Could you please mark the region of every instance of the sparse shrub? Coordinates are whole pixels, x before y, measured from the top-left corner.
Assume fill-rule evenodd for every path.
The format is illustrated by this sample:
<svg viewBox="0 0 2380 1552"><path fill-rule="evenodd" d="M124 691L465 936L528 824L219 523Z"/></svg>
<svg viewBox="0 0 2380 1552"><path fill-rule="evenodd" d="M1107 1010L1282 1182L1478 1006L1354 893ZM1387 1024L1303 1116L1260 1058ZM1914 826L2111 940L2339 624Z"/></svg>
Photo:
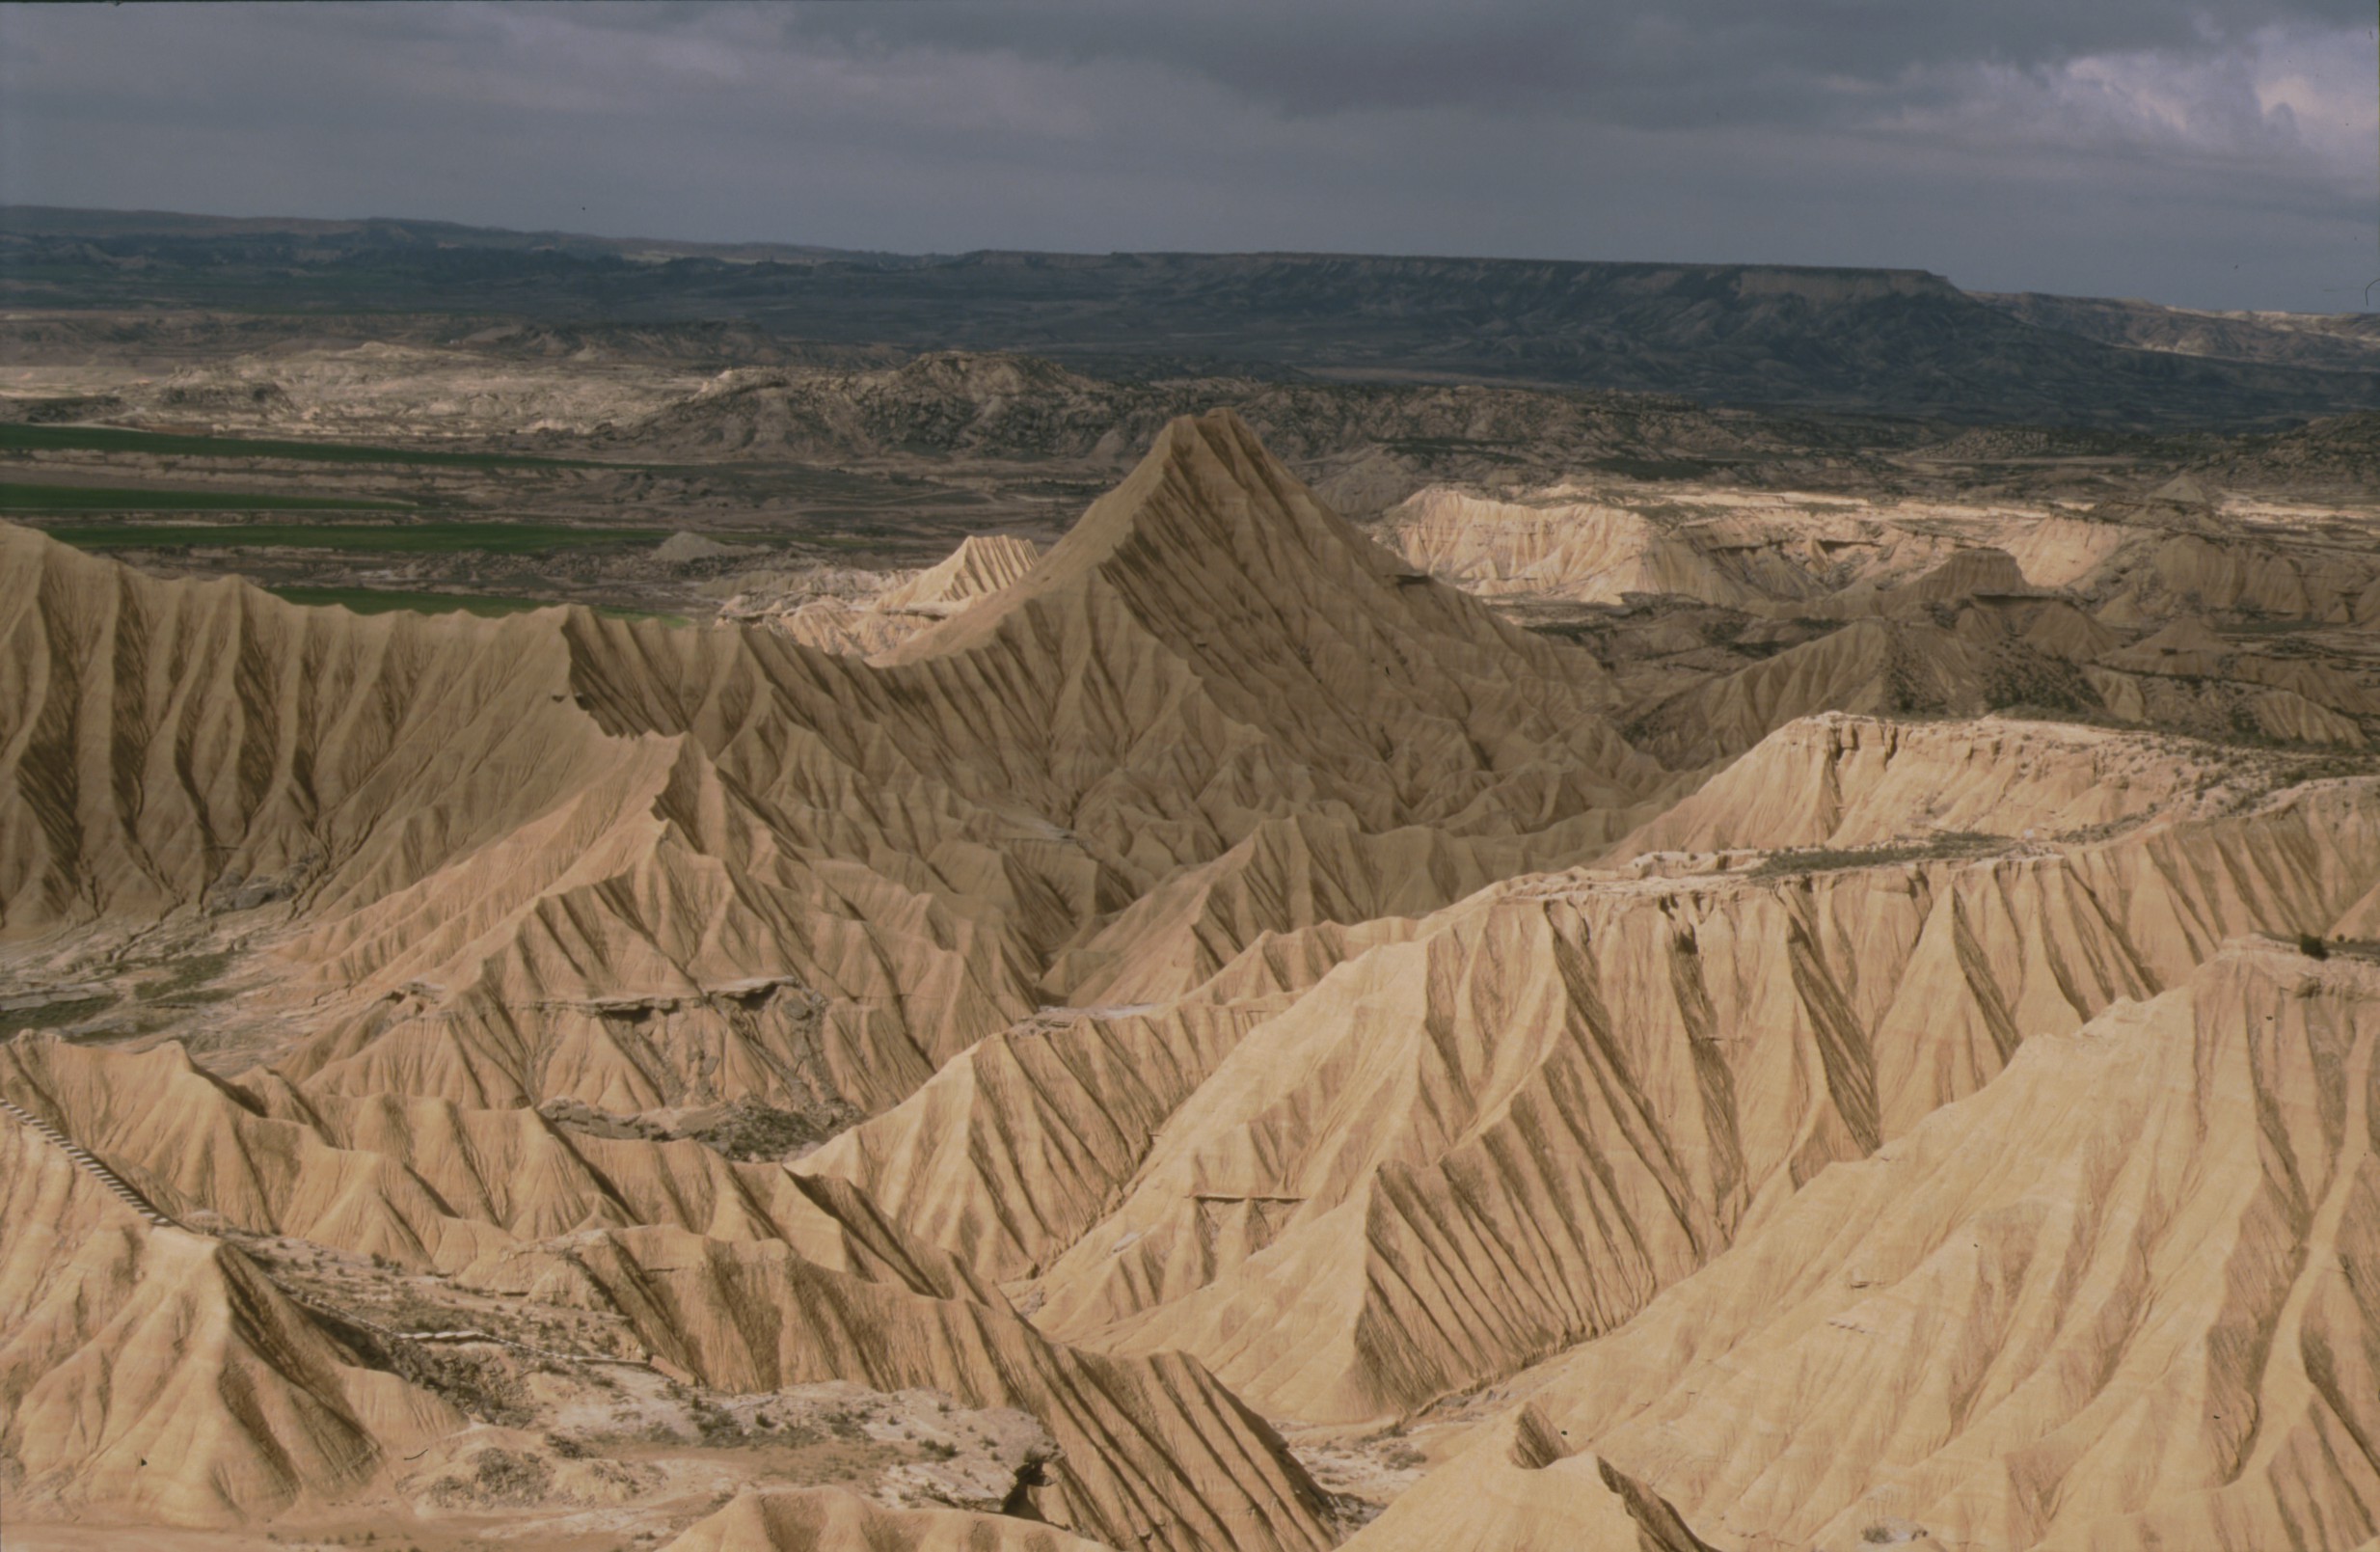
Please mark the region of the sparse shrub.
<svg viewBox="0 0 2380 1552"><path fill-rule="evenodd" d="M543 1499L552 1486L552 1467L539 1457L494 1448L480 1450L472 1457L472 1475L446 1477L432 1485L427 1496L440 1508L498 1507L526 1507Z"/></svg>
<svg viewBox="0 0 2380 1552"><path fill-rule="evenodd" d="M2299 936L2298 946L2301 953L2310 958L2317 960L2326 960L2331 956L2328 944L2316 935L2306 933Z"/></svg>
<svg viewBox="0 0 2380 1552"><path fill-rule="evenodd" d="M143 1002L166 1000L189 1003L209 1003L229 1000L229 992L203 990L229 970L234 957L229 952L214 952L185 956L167 964L164 977L137 988L135 994Z"/></svg>
<svg viewBox="0 0 2380 1552"><path fill-rule="evenodd" d="M858 1121L860 1112L841 1100L817 1101L800 1111L772 1107L747 1098L732 1102L716 1121L682 1133L731 1158L745 1161L774 1159L824 1141Z"/></svg>
<svg viewBox="0 0 2380 1552"><path fill-rule="evenodd" d="M851 1442L865 1441L868 1436L860 1420L845 1409L833 1408L821 1413L819 1421L828 1433L835 1437Z"/></svg>
<svg viewBox="0 0 2380 1552"><path fill-rule="evenodd" d="M704 1445L730 1446L744 1442L744 1431L733 1416L719 1408L698 1402L690 1406L690 1415Z"/></svg>

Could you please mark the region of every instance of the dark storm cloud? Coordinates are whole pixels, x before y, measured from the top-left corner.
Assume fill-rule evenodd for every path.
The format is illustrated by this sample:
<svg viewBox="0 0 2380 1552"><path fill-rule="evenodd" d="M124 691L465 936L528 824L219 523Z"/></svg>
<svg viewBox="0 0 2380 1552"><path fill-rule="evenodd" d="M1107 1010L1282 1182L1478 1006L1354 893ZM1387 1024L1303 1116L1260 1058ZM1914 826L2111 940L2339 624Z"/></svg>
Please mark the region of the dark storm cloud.
<svg viewBox="0 0 2380 1552"><path fill-rule="evenodd" d="M0 192L11 200L255 213L421 215L513 226L892 248L1271 248L1917 265L1980 287L2144 294L2197 305L2344 308L2375 272L2371 14L2329 0L2209 4L1691 0L1666 5L1206 0L1191 5L911 0L911 4L0 8Z"/></svg>
<svg viewBox="0 0 2380 1552"><path fill-rule="evenodd" d="M1287 113L1457 105L1492 113L1554 103L1597 122L1641 125L1836 116L1842 82L1887 88L1947 67L1985 63L2027 68L2114 50L2215 51L2274 26L2345 29L2369 20L2367 8L2349 0L2230 0L2202 6L2156 0L2013 0L1969 5L1929 0L1683 0L1662 5L1519 0L1452 4L1396 0L1306 0L1289 6L1225 0L1183 6L1122 6L1088 0L1020 0L989 5L915 0L915 4L802 6L782 14L787 32L859 47L1000 49L1068 63L1128 58L1198 72Z"/></svg>

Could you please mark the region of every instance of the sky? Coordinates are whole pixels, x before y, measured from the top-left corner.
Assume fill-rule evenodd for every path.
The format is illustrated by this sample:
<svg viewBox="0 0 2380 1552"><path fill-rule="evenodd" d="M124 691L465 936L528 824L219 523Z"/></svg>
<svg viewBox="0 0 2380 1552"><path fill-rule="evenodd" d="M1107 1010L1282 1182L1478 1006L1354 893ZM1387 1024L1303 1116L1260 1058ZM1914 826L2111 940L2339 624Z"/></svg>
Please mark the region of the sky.
<svg viewBox="0 0 2380 1552"><path fill-rule="evenodd" d="M2380 270L2380 45L2371 0L823 0L778 5L0 5L0 201L246 215L401 216L606 234L895 250L1289 250L1568 259L1819 263L1926 268L1973 289L2134 296L2188 307L2358 312Z"/></svg>

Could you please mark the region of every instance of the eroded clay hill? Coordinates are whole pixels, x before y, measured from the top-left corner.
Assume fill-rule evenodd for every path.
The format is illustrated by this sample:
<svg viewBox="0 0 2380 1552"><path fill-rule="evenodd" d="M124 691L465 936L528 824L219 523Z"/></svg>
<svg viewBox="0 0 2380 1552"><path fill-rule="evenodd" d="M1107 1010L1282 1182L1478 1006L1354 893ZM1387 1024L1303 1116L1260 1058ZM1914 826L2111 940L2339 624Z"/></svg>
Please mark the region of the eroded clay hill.
<svg viewBox="0 0 2380 1552"><path fill-rule="evenodd" d="M2144 679L2168 656L2237 672L2235 614L2125 627L2165 550L2086 597L2108 558L1907 536L1856 561L1682 539L1579 563L1643 633L1773 600L1789 572L1821 580L1763 619L1813 633L1755 665L1694 678L1528 632L1426 570L1469 561L1397 556L1344 523L1224 415L1173 422L1139 468L1045 554L977 545L896 595L917 628L873 653L818 650L779 624L676 631L559 609L495 621L301 610L236 584L166 583L0 528L0 954L18 982L165 1012L131 1033L70 1021L0 1044L0 1486L42 1522L570 1545L573 1536L717 1552L830 1548L1466 1548L1771 1549L1929 1538L1994 1546L2350 1547L2377 1530L2371 1043L2380 994L2380 778L2361 757L2023 716L1889 720L1864 651L1955 674L2023 651ZM1674 599L1636 620L1640 580Z"/></svg>
<svg viewBox="0 0 2380 1552"><path fill-rule="evenodd" d="M842 1379L886 1394L927 1387L972 1408L1006 1408L1040 1420L1053 1447L988 1495L1109 1541L1176 1546L1324 1544L1318 1497L1265 1428L1191 1360L1104 1358L1050 1344L949 1258L911 1244L857 1193L763 1165L734 1166L696 1143L610 1142L570 1135L533 1110L466 1111L437 1101L310 1104L266 1074L239 1086L199 1073L176 1046L130 1058L25 1039L7 1047L9 1263L18 1302L1 1370L21 1498L58 1511L140 1512L176 1524L237 1524L364 1499L437 1507L481 1425L527 1420L518 1396L499 1403L422 1354L427 1343L336 1303L305 1269L257 1267L294 1240L419 1276L393 1313L437 1340L569 1372L641 1372L736 1396ZM476 1307L502 1312L489 1323L424 1315ZM526 1457L554 1468L552 1437ZM563 1482L551 1494L561 1505L584 1500ZM109 1199L111 1179L143 1206Z"/></svg>
<svg viewBox="0 0 2380 1552"><path fill-rule="evenodd" d="M1040 556L1040 548L1028 540L1009 535L968 536L944 561L911 574L887 576L881 589L860 596L809 597L789 608L748 599L739 601L742 615L768 619L776 629L819 649L868 657L888 651L933 622L1022 579Z"/></svg>
<svg viewBox="0 0 2380 1552"><path fill-rule="evenodd" d="M1628 866L1515 881L1429 917L1268 940L1173 1007L1021 1026L972 1050L904 1105L843 1135L802 1167L862 1182L905 1218L1026 1292L1043 1327L1109 1350L1191 1350L1269 1416L1368 1429L1499 1380L1528 1358L1616 1329L1838 1163L1894 1149L1937 1108L1989 1088L2024 1044L2180 984L2242 935L2368 939L2380 931L2380 786L2368 777L2290 787L2206 749L2107 732L2010 723L1917 727L1834 717L1797 724L1610 855ZM1418 1487L1380 1522L1414 1545L1585 1545L1627 1529L1589 1524L1595 1460L1580 1483L1513 1473L1501 1444L1495 1479Z"/></svg>
<svg viewBox="0 0 2380 1552"><path fill-rule="evenodd" d="M702 1143L634 1143L625 1165L541 1113L630 1118L733 1102L768 1120L825 1125L893 1105L970 1046L1084 990L1116 1000L1176 994L1263 935L1441 905L1493 878L1603 847L1663 777L1610 731L1593 660L1521 633L1459 593L1406 572L1308 495L1228 416L1173 425L1140 472L1024 576L998 551L942 580L960 634L877 667L761 630L670 631L561 610L499 621L301 610L236 584L164 584L10 529L6 738L0 747L0 923L31 966L156 930L238 929L255 983L201 1048L218 1077L166 1046L122 1070L75 1046L13 1048L11 1100L184 1227L305 1243L434 1279L444 1299L500 1298L598 1319L542 1316L616 1361L725 1395L844 1380L890 1393L927 1387L1037 1417L1058 1448L1024 1492L1052 1519L1119 1543L1316 1545L1324 1503L1268 1432L1192 1359L1102 1357L1049 1344L981 1281L824 1176L742 1182ZM222 1493L123 1500L167 1518L224 1521L437 1487L390 1469L367 1419L334 1471L298 1460L267 1488L194 1464ZM123 1499L107 1425L25 1465L36 1499L79 1513ZM404 1333L342 1346L284 1380L327 1395L326 1362L394 1374ZM290 1457L284 1408L244 1421L255 1452ZM32 1245L11 1262L42 1290L58 1270Z"/></svg>
<svg viewBox="0 0 2380 1552"><path fill-rule="evenodd" d="M2380 735L2380 678L2367 644L2380 621L2380 536L2366 506L2226 496L2186 476L2143 493L2089 505L1799 495L1693 487L1560 486L1501 502L1445 487L1425 490L1385 515L1381 536L1414 564L1591 646L1612 667L1627 731L1638 747L1678 767L1730 759L1792 718L1825 710L1962 716L2019 709L2220 738L2362 749Z"/></svg>
<svg viewBox="0 0 2380 1552"><path fill-rule="evenodd" d="M784 1107L825 1099L872 1110L898 1100L966 1045L1090 981L1122 1001L1255 933L1443 902L1491 877L1599 845L1662 775L1610 732L1593 661L1516 631L1454 590L1410 576L1311 498L1227 416L1173 425L1144 467L1025 577L882 668L806 649L771 631L672 631L560 611L493 622L298 610L233 584L164 585L10 530L8 742L0 751L0 919L14 935L286 896L281 955L314 1034L284 1069L313 1089L424 1093L513 1104L566 1097L612 1109L751 1097ZM1267 837L1293 829L1332 887L1302 887ZM1435 889L1390 864L1417 847L1447 855Z"/></svg>
<svg viewBox="0 0 2380 1552"><path fill-rule="evenodd" d="M2380 1527L2380 1475L2366 1445L2380 1423L2370 1267L2380 1251L2374 1051L2380 1033L2380 974L2372 967L2246 943L2221 954L2173 990L2029 1044L1990 1087L1942 1110L1870 1159L1830 1170L1716 1262L1609 1338L1522 1381L1528 1426L1633 1473L1718 1547L1841 1547L1923 1540L2001 1547L2358 1547ZM1499 1430L1443 1468L1445 1493L1507 1475ZM1437 1546L1391 1514L1351 1543L1364 1549Z"/></svg>

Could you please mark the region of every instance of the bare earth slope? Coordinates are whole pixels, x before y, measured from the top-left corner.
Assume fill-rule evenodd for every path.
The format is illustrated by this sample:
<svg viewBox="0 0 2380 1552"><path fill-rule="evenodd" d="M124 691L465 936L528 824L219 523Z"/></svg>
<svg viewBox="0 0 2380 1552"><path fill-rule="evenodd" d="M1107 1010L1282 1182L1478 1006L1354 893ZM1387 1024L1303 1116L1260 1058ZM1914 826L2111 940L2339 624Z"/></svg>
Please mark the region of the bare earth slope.
<svg viewBox="0 0 2380 1552"><path fill-rule="evenodd" d="M8 1048L11 1102L182 1221L237 1243L314 1245L264 1282L354 1298L360 1256L435 1304L517 1300L536 1337L446 1318L500 1368L554 1343L725 1397L838 1381L1032 1415L1059 1451L1014 1490L1051 1520L1127 1544L1312 1546L1326 1538L1322 1499L1264 1427L1190 1358L1090 1354L1049 1342L969 1271L910 1239L852 1187L758 1164L739 1175L699 1142L592 1141L533 1107L642 1136L703 1105L742 1104L790 1137L896 1103L955 1056L1078 985L1184 987L1263 934L1436 906L1502 873L1605 845L1662 775L1609 731L1596 666L1400 567L1302 490L1226 416L1171 427L1140 473L1021 578L1008 556L957 581L995 590L883 667L808 650L769 630L672 631L557 610L498 621L299 610L233 583L163 583L8 529L10 673L0 691L0 924L25 964L235 926L257 974L203 1049L225 1082L167 1046L137 1056L22 1042ZM181 1520L395 1500L415 1508L563 1479L566 1457L495 1444L531 1465L492 1467L447 1439L413 1473L374 1472L390 1444L371 1418L351 1423L346 1464L311 1463L272 1408L241 1425L286 1479L216 1509L106 1489L117 1508ZM515 1417L421 1355L418 1332L379 1321L348 1356L369 1374L448 1374L445 1434ZM66 1484L92 1470L73 1435L15 1454ZM1445 866L1412 882L1393 859L1413 843L1444 853ZM198 1395L220 1388L233 1360L199 1353ZM49 1240L11 1266L46 1278Z"/></svg>
<svg viewBox="0 0 2380 1552"><path fill-rule="evenodd" d="M1449 588L1401 578L1386 556L1315 504L1230 419L1174 426L1141 471L1024 578L872 669L757 631L673 632L561 611L495 622L300 611L232 585L162 585L10 530L8 725L0 752L0 920L13 933L279 895L295 903L287 952L315 994L305 1021L319 1031L288 1069L311 1086L647 1107L695 1099L888 1104L963 1047L1095 972L1112 982L1162 962L1209 912L1179 900L1154 926L1124 908L1200 867L1199 899L1269 860L1234 851L1268 823L1294 818L1334 854L1424 824L1464 858L1448 887L1593 846L1659 775L1609 731L1592 661L1522 634ZM1221 932L1306 926L1317 903L1302 897ZM1362 891L1338 905L1358 918L1379 912Z"/></svg>
<svg viewBox="0 0 2380 1552"><path fill-rule="evenodd" d="M392 1375L368 1371L308 1313L292 1304L236 1248L144 1220L54 1145L14 1118L0 1119L0 1395L7 1416L0 1442L14 1466L11 1507L96 1508L180 1523L246 1524L313 1499L351 1494L387 1470L392 1452L414 1449L463 1422L446 1404Z"/></svg>
<svg viewBox="0 0 2380 1552"><path fill-rule="evenodd" d="M2163 996L2114 1008L2081 1029L2030 1043L2000 1081L1936 1115L1868 1162L1830 1170L1789 1207L1612 1338L1523 1382L1536 1415L1636 1473L1718 1546L1843 1548L1917 1538L2005 1547L2349 1547L2380 1526L2380 1480L2366 1445L2380 1422L2369 1270L2380 1222L2373 1087L2380 985L2368 965L2316 964L2269 945L2241 944ZM1357 1546L1420 1546L1385 1518ZM1455 1479L1494 1463L1486 1450L1446 1468Z"/></svg>
<svg viewBox="0 0 2380 1552"><path fill-rule="evenodd" d="M549 1547L1143 1549L1837 1548L1902 1540L2125 1549L2355 1546L2379 1533L2371 1108L2380 831L2358 658L2380 585L2347 517L2228 521L2187 486L2090 514L1786 499L1426 499L1369 537L1289 475L1233 415L1183 419L1052 548L976 541L872 606L916 626L867 654L821 650L779 623L681 630L558 608L496 620L300 609L235 582L169 581L0 529L0 1489L60 1534L205 1533ZM2082 695L2092 722L1980 714L2021 675ZM1432 573L1569 615L1539 634Z"/></svg>
<svg viewBox="0 0 2380 1552"><path fill-rule="evenodd" d="M1270 1415L1341 1424L1393 1417L1611 1326L1722 1247L1741 1225L1833 1161L1866 1153L1989 1079L2026 1038L2077 1025L2112 1001L2172 985L2232 931L2329 931L2380 883L2369 784L2229 818L2156 826L2050 856L1898 863L1798 877L1553 878L1488 891L1342 961L1293 1004L1247 1032L1163 1130L1116 1208L1050 1266L1042 1323L1091 1345L1195 1351Z"/></svg>
<svg viewBox="0 0 2380 1552"><path fill-rule="evenodd" d="M294 1402L232 1402L232 1416L209 1422L214 1397L252 1388L257 1359L215 1341L176 1352L166 1375L149 1374L161 1355L138 1346L133 1372L106 1330L59 1333L84 1343L85 1387L136 1411L139 1429L199 1431L234 1455L230 1466L194 1459L195 1486L82 1485L120 1447L82 1429L23 1439L17 1451L35 1488L70 1506L75 1492L178 1523L255 1519L306 1501L438 1492L426 1470L400 1478L387 1457L394 1442L451 1453L466 1417L384 1372L346 1375L309 1320L231 1242L297 1239L431 1275L442 1296L494 1295L538 1311L537 1339L607 1365L649 1369L732 1395L841 1378L888 1392L928 1386L975 1408L1009 1407L1041 1419L1061 1453L1034 1470L1036 1511L1111 1540L1169 1545L1319 1545L1314 1493L1267 1430L1191 1361L1106 1359L1049 1344L948 1260L910 1246L854 1192L798 1183L774 1165L729 1166L696 1143L593 1142L568 1135L531 1110L463 1112L434 1102L312 1106L266 1079L247 1090L203 1076L171 1046L135 1058L19 1040L0 1075L18 1149L72 1185L80 1179L64 1147L39 1140L38 1125L89 1143L148 1202L205 1233L146 1228L149 1241L173 1248L170 1282L138 1262L113 1274L135 1294L127 1314L112 1317L60 1254L80 1240L27 1246L12 1263L88 1322L155 1319L145 1311L156 1298L223 1300L221 1275L246 1278L234 1304L248 1323L277 1318L296 1331L260 1337L278 1365L263 1370ZM384 1331L365 1350L383 1368L419 1363L408 1337ZM9 1220L40 1235L45 1177L31 1177ZM30 1425L72 1366L37 1384L23 1414ZM515 1340L448 1325L451 1334L500 1348ZM223 1270L191 1292L192 1267Z"/></svg>

